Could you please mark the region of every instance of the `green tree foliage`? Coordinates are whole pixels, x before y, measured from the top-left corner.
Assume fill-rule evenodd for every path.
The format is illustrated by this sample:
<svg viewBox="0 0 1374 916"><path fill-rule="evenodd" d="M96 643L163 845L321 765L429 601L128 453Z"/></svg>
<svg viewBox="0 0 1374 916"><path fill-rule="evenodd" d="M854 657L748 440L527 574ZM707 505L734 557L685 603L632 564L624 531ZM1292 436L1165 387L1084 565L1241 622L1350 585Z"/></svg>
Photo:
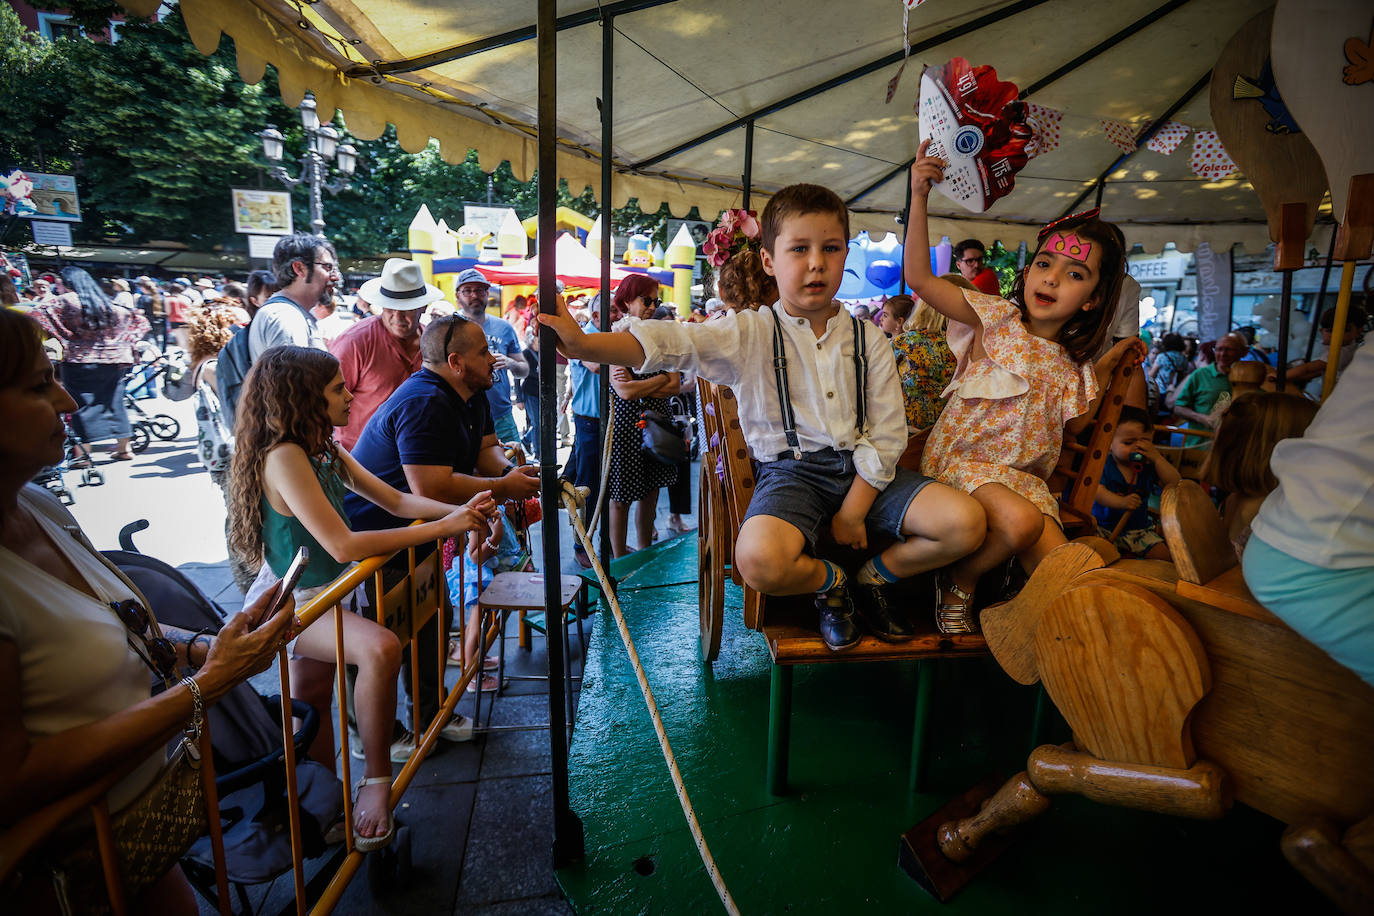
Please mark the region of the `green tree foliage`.
<svg viewBox="0 0 1374 916"><path fill-rule="evenodd" d="M25 31L10 7L0 4L0 109L11 115L0 141L0 165L76 174L85 220L73 229L79 240L133 243L169 241L200 248L243 248L245 242L232 231L230 187L281 188L268 174L257 133L270 122L285 134L285 168L298 175L305 142L298 113L281 102L273 68L257 86L246 85L238 75L232 44L227 38L213 56L203 57L191 44L179 12L174 9L159 22L128 20L120 27L118 43L72 40L47 41ZM326 231L343 257L375 257L406 249L408 225L422 203L455 229L462 223L464 202L511 206L523 220L537 212L537 179L520 183L504 163L488 178L471 152L458 166L444 162L435 143L415 155L403 151L390 127L380 139L364 142L344 136L359 149L359 165L349 189L325 198ZM639 231L666 246L667 207L645 214L634 201L612 214L613 233L622 238ZM65 9L92 35L120 12L109 0L44 0L39 7ZM575 195L560 181L556 203L593 217L601 209L588 188ZM296 226L309 229L308 189L302 184L292 194Z"/></svg>
<svg viewBox="0 0 1374 916"><path fill-rule="evenodd" d="M15 12L7 5L0 5L0 110L5 111L5 129L0 134L0 166L47 167L54 171L71 166L66 138L60 126L60 114L55 117L52 112L65 110L70 71L64 46L71 42L51 43L26 30Z"/></svg>

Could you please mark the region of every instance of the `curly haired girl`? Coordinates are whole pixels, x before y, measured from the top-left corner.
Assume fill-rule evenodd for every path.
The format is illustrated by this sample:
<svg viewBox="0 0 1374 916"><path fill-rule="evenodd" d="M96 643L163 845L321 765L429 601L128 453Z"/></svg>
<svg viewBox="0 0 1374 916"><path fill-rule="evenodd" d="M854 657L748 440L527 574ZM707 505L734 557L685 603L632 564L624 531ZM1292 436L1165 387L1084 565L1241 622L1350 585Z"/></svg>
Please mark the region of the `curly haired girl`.
<svg viewBox="0 0 1374 916"><path fill-rule="evenodd" d="M299 546L310 549L310 562L295 594L301 606L340 575L351 562L484 528L496 509L488 491L457 507L393 489L366 470L332 440L333 427L346 425L352 397L344 384L337 359L326 351L300 347L276 347L263 352L247 375L237 416L232 476L230 547L244 559L261 559L263 568L244 601L248 604L281 579ZM365 754L365 777L359 784L354 820L358 850L367 851L387 845L394 831L389 812L390 752L396 705L396 683L401 645L393 632L361 616L345 612L342 616L346 663L359 667L355 693L356 716ZM332 620L323 616L305 628L291 646L292 691L299 685L302 698L328 709L335 654ZM387 530L350 531L342 507L345 488L373 502L394 516L430 519L424 524ZM328 715L322 715L320 732L310 754L332 766L334 743Z"/></svg>

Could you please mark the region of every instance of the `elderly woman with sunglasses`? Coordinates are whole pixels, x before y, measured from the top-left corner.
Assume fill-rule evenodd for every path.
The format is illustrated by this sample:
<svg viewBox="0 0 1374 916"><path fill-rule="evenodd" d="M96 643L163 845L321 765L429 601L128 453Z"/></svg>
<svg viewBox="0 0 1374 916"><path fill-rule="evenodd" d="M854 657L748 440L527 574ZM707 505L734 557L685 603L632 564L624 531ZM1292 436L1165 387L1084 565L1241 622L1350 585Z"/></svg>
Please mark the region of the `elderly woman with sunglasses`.
<svg viewBox="0 0 1374 916"><path fill-rule="evenodd" d="M289 601L276 615L250 627L267 610L267 599L232 618L216 637L157 627L131 584L95 552L72 517L51 494L28 482L43 468L61 460L65 435L62 415L76 409L75 401L58 382L32 319L0 309L0 427L7 431L0 439L0 828L118 769L133 768L106 796L113 814L137 798L159 773L167 741L235 684L265 668L293 631L294 605ZM196 913L197 904L178 866L131 901L134 912ZM172 688L150 697L151 668L171 669ZM41 897L51 894L36 875L25 889ZM177 683L188 668L192 675Z"/></svg>

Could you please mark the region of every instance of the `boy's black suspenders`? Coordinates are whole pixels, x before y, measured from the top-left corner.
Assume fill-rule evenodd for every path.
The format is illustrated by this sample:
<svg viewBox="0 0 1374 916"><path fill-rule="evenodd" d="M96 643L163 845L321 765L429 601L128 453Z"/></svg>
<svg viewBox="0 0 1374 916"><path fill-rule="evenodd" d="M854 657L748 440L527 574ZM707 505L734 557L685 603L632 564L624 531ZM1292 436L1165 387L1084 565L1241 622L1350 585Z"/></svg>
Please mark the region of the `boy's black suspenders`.
<svg viewBox="0 0 1374 916"><path fill-rule="evenodd" d="M773 319L773 362L777 394L782 414L785 438L794 459L799 459L803 456L795 424L795 417L791 401L784 342L781 330L781 321L774 308L770 307ZM861 439L866 433L866 378L868 366L864 322L851 315L855 349L854 361L856 388L856 426Z"/></svg>

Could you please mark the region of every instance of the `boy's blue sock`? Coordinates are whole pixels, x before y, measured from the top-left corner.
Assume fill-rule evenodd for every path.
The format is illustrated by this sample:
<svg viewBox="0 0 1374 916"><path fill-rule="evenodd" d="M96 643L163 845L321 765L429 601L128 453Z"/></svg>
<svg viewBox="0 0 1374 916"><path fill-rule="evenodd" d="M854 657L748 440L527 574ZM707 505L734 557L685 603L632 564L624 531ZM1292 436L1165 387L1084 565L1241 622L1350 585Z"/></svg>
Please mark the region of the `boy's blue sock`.
<svg viewBox="0 0 1374 916"><path fill-rule="evenodd" d="M898 581L898 577L894 574L882 563L880 555L875 555L861 567L857 575L857 581L864 585L886 584Z"/></svg>
<svg viewBox="0 0 1374 916"><path fill-rule="evenodd" d="M844 584L846 577L844 571L836 564L827 560L819 560L826 569L826 578L816 593L823 595Z"/></svg>

